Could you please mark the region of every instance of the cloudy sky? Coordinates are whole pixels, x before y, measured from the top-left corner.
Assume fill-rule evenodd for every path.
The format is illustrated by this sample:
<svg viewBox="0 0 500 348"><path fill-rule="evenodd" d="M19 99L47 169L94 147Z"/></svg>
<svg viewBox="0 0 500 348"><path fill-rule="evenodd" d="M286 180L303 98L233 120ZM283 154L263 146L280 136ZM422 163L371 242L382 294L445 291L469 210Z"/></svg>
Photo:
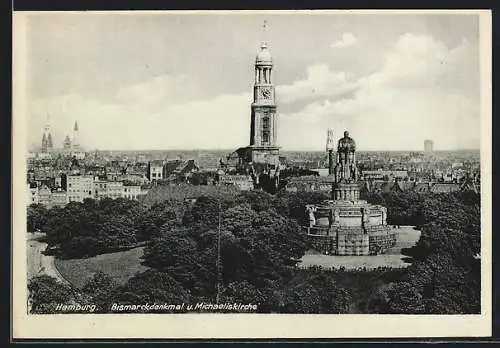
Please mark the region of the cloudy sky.
<svg viewBox="0 0 500 348"><path fill-rule="evenodd" d="M362 150L422 150L424 139L433 139L437 149L479 148L479 18L475 15L310 14L132 14L55 13L30 16L28 24L29 143L39 146L44 125L49 114L55 145L61 147L75 120L79 122L81 143L88 149L150 149L235 148L248 145L254 60L263 37L262 22L267 19L268 25L265 35L274 59L274 81L276 85L279 116L278 143L284 150L324 150L327 128L332 127L337 138L347 128Z"/></svg>

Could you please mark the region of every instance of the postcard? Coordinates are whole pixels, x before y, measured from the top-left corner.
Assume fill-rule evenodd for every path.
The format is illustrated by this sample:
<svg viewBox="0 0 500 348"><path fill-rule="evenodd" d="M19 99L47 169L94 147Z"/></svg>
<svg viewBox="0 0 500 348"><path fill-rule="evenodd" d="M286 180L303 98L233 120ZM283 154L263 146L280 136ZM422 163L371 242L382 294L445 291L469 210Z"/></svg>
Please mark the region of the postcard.
<svg viewBox="0 0 500 348"><path fill-rule="evenodd" d="M334 338L485 337L491 335L491 11L332 11L307 11L150 11L14 12L13 17L13 160L12 330L14 338L178 338L289 338Z"/></svg>

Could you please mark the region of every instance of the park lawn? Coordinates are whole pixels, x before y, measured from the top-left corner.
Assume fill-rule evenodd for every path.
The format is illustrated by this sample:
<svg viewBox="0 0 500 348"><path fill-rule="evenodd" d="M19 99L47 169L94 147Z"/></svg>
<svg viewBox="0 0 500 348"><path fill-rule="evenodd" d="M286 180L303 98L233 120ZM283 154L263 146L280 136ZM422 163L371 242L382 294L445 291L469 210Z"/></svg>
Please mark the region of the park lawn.
<svg viewBox="0 0 500 348"><path fill-rule="evenodd" d="M115 279L118 283L123 284L137 273L149 269L141 264L141 258L143 254L144 247L138 247L130 250L98 255L90 258L80 259L70 259L66 260L58 259L55 260L55 265L63 277L76 287L81 288L86 282L90 278L98 271L102 271Z"/></svg>

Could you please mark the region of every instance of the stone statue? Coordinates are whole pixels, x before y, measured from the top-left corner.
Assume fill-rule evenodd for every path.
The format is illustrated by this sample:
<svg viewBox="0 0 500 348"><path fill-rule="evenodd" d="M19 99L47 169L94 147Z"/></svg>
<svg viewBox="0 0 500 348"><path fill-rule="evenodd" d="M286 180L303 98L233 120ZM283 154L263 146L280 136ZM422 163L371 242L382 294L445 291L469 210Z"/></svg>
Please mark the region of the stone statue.
<svg viewBox="0 0 500 348"><path fill-rule="evenodd" d="M315 218L314 213L316 210L316 208L314 206L310 205L306 205L306 210L309 216L309 227L313 227L316 223L316 219Z"/></svg>
<svg viewBox="0 0 500 348"><path fill-rule="evenodd" d="M351 164L351 168L350 172L351 176L350 176L353 181L356 181L358 176L358 170L355 164L353 163Z"/></svg>
<svg viewBox="0 0 500 348"><path fill-rule="evenodd" d="M355 162L355 152L356 148L355 141L350 137L348 132L346 130L344 133L344 137L338 141L337 156L337 163L334 170L335 178L335 182L357 182L358 172Z"/></svg>
<svg viewBox="0 0 500 348"><path fill-rule="evenodd" d="M338 151L343 153L354 152L356 149L355 141L349 136L349 132L345 130L344 135L344 137L339 140L338 145Z"/></svg>
<svg viewBox="0 0 500 348"><path fill-rule="evenodd" d="M334 222L337 222L337 224L340 220L340 211L337 209L335 209L334 212Z"/></svg>

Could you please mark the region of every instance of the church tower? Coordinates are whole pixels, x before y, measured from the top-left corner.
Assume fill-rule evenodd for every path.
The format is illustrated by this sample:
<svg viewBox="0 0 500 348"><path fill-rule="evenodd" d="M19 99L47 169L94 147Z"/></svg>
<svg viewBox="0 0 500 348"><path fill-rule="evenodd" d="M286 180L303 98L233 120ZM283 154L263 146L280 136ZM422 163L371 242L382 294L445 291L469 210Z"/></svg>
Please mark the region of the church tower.
<svg viewBox="0 0 500 348"><path fill-rule="evenodd" d="M275 95L275 88L273 82L273 73L272 75L273 64L272 57L266 42L263 42L260 47L261 50L257 56L255 62L255 75L253 93L253 101L251 107L251 119L250 142L250 146L262 148L277 148L277 119Z"/></svg>
<svg viewBox="0 0 500 348"><path fill-rule="evenodd" d="M45 153L47 152L51 152L53 149L53 143L50 128L50 119L48 114L47 113L46 121L46 125L45 125L43 134L42 138L41 151Z"/></svg>
<svg viewBox="0 0 500 348"><path fill-rule="evenodd" d="M221 167L228 178L233 174L242 175L253 181L253 187L275 192L279 185L280 167L280 158L277 137L277 109L273 79L273 60L267 42L264 40L256 57L254 67L254 77L253 96L251 105L250 140L250 145L238 149L228 156L226 162L220 161ZM264 21L264 31L266 26Z"/></svg>
<svg viewBox="0 0 500 348"><path fill-rule="evenodd" d="M71 149L71 141L69 135L66 135L66 136L63 142L63 149L67 152L69 152Z"/></svg>
<svg viewBox="0 0 500 348"><path fill-rule="evenodd" d="M79 130L78 126L77 121L75 121L73 129L73 133L72 146L74 150L78 151L80 147L79 140Z"/></svg>

